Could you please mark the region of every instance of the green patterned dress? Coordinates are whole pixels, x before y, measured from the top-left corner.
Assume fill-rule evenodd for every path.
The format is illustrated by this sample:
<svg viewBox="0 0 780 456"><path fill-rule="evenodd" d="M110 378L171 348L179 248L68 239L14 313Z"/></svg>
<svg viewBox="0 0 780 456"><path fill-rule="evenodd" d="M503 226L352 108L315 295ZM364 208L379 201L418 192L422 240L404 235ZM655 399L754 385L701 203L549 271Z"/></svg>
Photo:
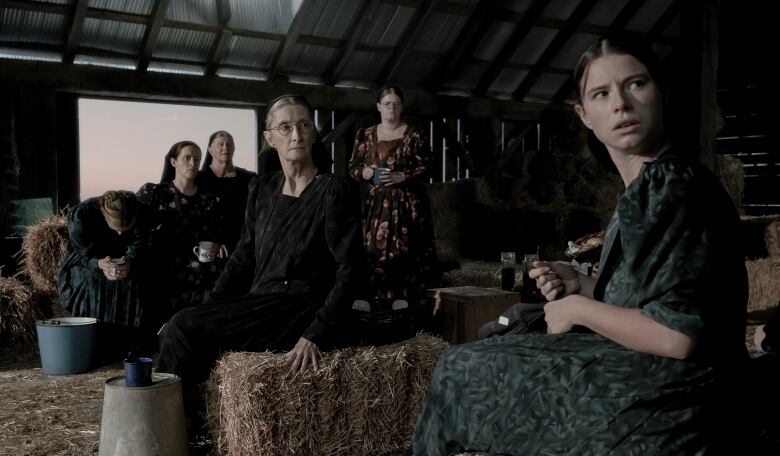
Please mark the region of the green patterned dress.
<svg viewBox="0 0 780 456"><path fill-rule="evenodd" d="M704 453L721 445L720 427L735 429L733 417L726 423L720 414L736 389L732 383L747 356L744 343L747 278L738 240L739 218L724 189L709 171L668 151L655 161L647 163L619 201L608 229L601 260L602 269L594 291L595 299L614 305L641 309L643 314L666 326L696 338L698 344L693 356L684 361L636 352L589 331L552 335L538 333L498 336L450 348L441 357L416 427L412 443L414 455L446 455L466 449L495 454L530 455L684 455Z"/></svg>

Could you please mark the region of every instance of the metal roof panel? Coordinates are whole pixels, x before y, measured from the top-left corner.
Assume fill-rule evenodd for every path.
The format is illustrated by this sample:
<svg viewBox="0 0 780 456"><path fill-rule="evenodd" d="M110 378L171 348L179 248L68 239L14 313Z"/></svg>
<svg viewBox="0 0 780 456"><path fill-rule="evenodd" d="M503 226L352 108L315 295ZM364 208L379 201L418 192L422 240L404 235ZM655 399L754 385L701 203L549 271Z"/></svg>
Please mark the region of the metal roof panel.
<svg viewBox="0 0 780 456"><path fill-rule="evenodd" d="M592 8L583 21L584 23L602 26L609 26L628 2L630 0L599 0Z"/></svg>
<svg viewBox="0 0 780 456"><path fill-rule="evenodd" d="M381 5L377 14L377 18L374 22L372 28L365 33L360 41L363 43L385 46L396 46L407 25L415 12L414 8L386 3Z"/></svg>
<svg viewBox="0 0 780 456"><path fill-rule="evenodd" d="M582 53L591 45L601 37L595 34L575 32L567 41L552 60L550 66L557 68L573 69Z"/></svg>
<svg viewBox="0 0 780 456"><path fill-rule="evenodd" d="M450 74L445 82L445 87L470 91L474 89L479 81L487 70L487 64L480 62L469 62L462 66L459 71L453 74Z"/></svg>
<svg viewBox="0 0 780 456"><path fill-rule="evenodd" d="M5 8L0 11L0 41L7 43L35 43L55 45L64 45L63 38L68 18L63 15Z"/></svg>
<svg viewBox="0 0 780 456"><path fill-rule="evenodd" d="M291 71L304 74L321 75L325 70L330 60L336 52L337 49L307 44L296 44L292 52L288 61L284 63L285 67Z"/></svg>
<svg viewBox="0 0 780 456"><path fill-rule="evenodd" d="M154 0L89 0L89 8L100 9L143 15L149 15L151 12L154 4Z"/></svg>
<svg viewBox="0 0 780 456"><path fill-rule="evenodd" d="M323 37L335 39L343 39L352 18L357 11L360 1L358 0L344 0L336 2L315 2L311 13L304 19L304 23L302 29L303 34Z"/></svg>
<svg viewBox="0 0 780 456"><path fill-rule="evenodd" d="M86 47L99 49L128 54L136 54L139 52L146 26L141 24L85 18L82 29L82 33L80 45Z"/></svg>
<svg viewBox="0 0 780 456"><path fill-rule="evenodd" d="M533 86L527 95L529 97L551 99L569 78L567 75L547 73L542 73L542 74Z"/></svg>
<svg viewBox="0 0 780 456"><path fill-rule="evenodd" d="M251 67L259 69L267 69L269 66L280 43L277 41L233 35L229 45L229 51L227 57L223 60L225 64Z"/></svg>
<svg viewBox="0 0 780 456"><path fill-rule="evenodd" d="M154 48L153 57L158 58L165 58L195 62L204 62L207 60L209 51L212 43L215 38L215 33L174 28L162 27L160 33L158 40Z"/></svg>
<svg viewBox="0 0 780 456"><path fill-rule="evenodd" d="M300 3L287 0L266 1L250 0L230 0L231 12L231 18L228 24L229 27L281 34L286 34Z"/></svg>
<svg viewBox="0 0 780 456"><path fill-rule="evenodd" d="M475 50L472 56L480 60L493 60L498 54L516 28L518 24L500 21L493 21L488 31L483 37L479 44L475 48Z"/></svg>
<svg viewBox="0 0 780 456"><path fill-rule="evenodd" d="M576 9L580 2L580 0L552 0L544 10L541 15L541 17L564 20L568 19L572 12Z"/></svg>
<svg viewBox="0 0 780 456"><path fill-rule="evenodd" d="M389 55L383 54L378 54L359 51L352 52L352 54L340 78L345 79L376 80L390 57Z"/></svg>
<svg viewBox="0 0 780 456"><path fill-rule="evenodd" d="M669 7L674 0L655 0L651 2L645 2L639 9L631 20L626 24L625 29L631 31L647 33Z"/></svg>
<svg viewBox="0 0 780 456"><path fill-rule="evenodd" d="M446 53L450 48L467 21L467 16L455 15L435 12L430 15L425 27L421 30L418 38L415 43L414 48L421 51L430 52L442 55Z"/></svg>
<svg viewBox="0 0 780 456"><path fill-rule="evenodd" d="M216 2L213 0L171 0L165 15L168 20L207 25L219 25L216 7Z"/></svg>
<svg viewBox="0 0 780 456"><path fill-rule="evenodd" d="M537 62L539 58L544 52L557 34L557 30L539 27L532 27L516 49L514 53L508 60L513 63L528 64L533 64Z"/></svg>
<svg viewBox="0 0 780 456"><path fill-rule="evenodd" d="M437 62L435 59L410 55L404 62L403 69L396 74L399 82L407 85L420 86L424 83L436 66Z"/></svg>
<svg viewBox="0 0 780 456"><path fill-rule="evenodd" d="M510 94L514 92L528 73L526 70L506 69L507 68L501 70L498 76L489 89L488 92L493 93L497 93Z"/></svg>

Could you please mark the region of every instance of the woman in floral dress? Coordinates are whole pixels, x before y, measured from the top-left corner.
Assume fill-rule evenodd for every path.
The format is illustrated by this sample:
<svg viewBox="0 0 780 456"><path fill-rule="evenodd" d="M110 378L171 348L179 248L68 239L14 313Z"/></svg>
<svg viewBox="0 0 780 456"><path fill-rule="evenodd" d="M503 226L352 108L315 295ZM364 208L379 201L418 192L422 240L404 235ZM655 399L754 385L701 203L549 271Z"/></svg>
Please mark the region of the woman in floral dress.
<svg viewBox="0 0 780 456"><path fill-rule="evenodd" d="M171 306L157 317L163 322L176 311L182 308L202 303L206 295L212 288L225 262L220 260L227 257L228 251L226 245L220 245L217 261L200 262L192 249L202 241L215 242L222 238L220 231L222 217L217 197L199 190L195 182L201 157L201 149L192 141L183 141L174 144L166 155L162 178L159 184L147 183L136 193L140 202L150 207L155 219L152 245L159 270L159 278L163 283L162 289L169 291Z"/></svg>
<svg viewBox="0 0 780 456"><path fill-rule="evenodd" d="M436 258L429 200L424 184L428 181L432 156L425 131L401 120L403 105L403 93L399 87L391 85L380 89L376 105L382 121L377 125L358 131L349 165L349 174L354 178L369 185L368 196L364 202L363 219L363 239L370 267L371 285L370 295L391 299L419 299L425 297L425 290L437 284Z"/></svg>

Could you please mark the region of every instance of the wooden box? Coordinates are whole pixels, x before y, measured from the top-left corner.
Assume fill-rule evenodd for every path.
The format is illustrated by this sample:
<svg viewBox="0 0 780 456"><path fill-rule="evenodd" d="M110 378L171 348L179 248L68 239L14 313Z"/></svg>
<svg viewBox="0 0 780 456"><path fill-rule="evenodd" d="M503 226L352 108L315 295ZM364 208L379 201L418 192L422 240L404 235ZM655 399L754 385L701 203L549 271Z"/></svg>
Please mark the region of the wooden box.
<svg viewBox="0 0 780 456"><path fill-rule="evenodd" d="M468 286L463 287L441 288L428 290L428 295L433 303L439 307L437 314L441 333L444 339L450 343L457 344L477 340L479 328L486 323L496 319L511 306L520 301L519 293L499 289Z"/></svg>

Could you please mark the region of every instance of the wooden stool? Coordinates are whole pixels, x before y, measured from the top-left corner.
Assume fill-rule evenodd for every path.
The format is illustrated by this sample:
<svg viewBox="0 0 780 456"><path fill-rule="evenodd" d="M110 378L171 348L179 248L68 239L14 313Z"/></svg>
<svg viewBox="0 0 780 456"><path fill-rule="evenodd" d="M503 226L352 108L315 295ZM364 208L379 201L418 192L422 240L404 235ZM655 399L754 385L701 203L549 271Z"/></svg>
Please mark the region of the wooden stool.
<svg viewBox="0 0 780 456"><path fill-rule="evenodd" d="M486 323L497 318L512 305L520 301L519 293L499 289L468 286L462 287L440 288L428 290L428 295L438 309L437 314L441 320L440 330L443 337L448 343L457 344L477 340L479 328Z"/></svg>

